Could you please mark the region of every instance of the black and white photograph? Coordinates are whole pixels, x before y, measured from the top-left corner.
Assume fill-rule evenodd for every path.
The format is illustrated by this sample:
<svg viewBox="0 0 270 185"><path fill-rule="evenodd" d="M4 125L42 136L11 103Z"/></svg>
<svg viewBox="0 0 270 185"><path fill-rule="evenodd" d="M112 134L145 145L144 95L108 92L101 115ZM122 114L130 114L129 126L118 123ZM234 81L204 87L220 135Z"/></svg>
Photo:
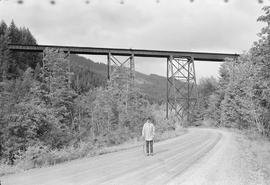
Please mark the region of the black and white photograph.
<svg viewBox="0 0 270 185"><path fill-rule="evenodd" d="M0 0L0 185L270 185L270 0Z"/></svg>

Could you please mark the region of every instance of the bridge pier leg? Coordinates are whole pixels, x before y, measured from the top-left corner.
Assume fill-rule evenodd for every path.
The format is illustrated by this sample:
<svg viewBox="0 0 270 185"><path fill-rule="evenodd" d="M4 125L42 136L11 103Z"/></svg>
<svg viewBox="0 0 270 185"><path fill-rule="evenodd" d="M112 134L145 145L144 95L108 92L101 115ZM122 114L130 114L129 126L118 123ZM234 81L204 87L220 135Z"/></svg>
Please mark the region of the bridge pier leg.
<svg viewBox="0 0 270 185"><path fill-rule="evenodd" d="M68 51L64 52L65 54L64 58L68 61L68 73L69 71L68 80L68 84L69 88L71 88L72 82L71 76L72 78L71 74L71 70L70 55L70 50L66 50Z"/></svg>
<svg viewBox="0 0 270 185"><path fill-rule="evenodd" d="M189 57L181 57L183 56L178 57L170 56L167 60L167 87L166 116L167 119L169 115L169 109L170 107L172 111L170 113L174 113L183 126L185 122L191 122L191 115L194 108L196 104L197 98L197 88L195 72L195 67L193 58Z"/></svg>
<svg viewBox="0 0 270 185"><path fill-rule="evenodd" d="M111 70L111 53L108 53L107 58L107 79L110 80Z"/></svg>
<svg viewBox="0 0 270 185"><path fill-rule="evenodd" d="M166 75L167 79L166 88L166 119L168 119L169 113L169 85L168 81L169 77L169 65L171 58L172 57L168 57L167 60L167 71Z"/></svg>
<svg viewBox="0 0 270 185"><path fill-rule="evenodd" d="M134 59L134 55L133 53L130 57L130 77L132 84L134 82L135 78L135 64Z"/></svg>
<svg viewBox="0 0 270 185"><path fill-rule="evenodd" d="M197 83L196 79L195 66L194 60L192 57L189 62L189 74L188 78L189 80L188 85L189 83L188 89L189 93L188 94L188 107L189 105L188 112L188 120L187 118L188 123L190 123L194 120L191 120L191 117L194 112L194 110L196 107L198 100L198 94Z"/></svg>

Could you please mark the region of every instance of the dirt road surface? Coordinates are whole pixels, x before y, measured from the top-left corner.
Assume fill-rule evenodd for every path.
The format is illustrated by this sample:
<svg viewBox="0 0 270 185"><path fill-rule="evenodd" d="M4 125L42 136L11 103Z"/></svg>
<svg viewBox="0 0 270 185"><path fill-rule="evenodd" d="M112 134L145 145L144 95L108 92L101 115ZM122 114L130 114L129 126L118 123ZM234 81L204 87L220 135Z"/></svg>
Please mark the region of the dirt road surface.
<svg viewBox="0 0 270 185"><path fill-rule="evenodd" d="M192 185L213 185L239 185L260 184L257 179L252 179L241 155L234 137L230 132L212 129L189 129L188 133L176 138L164 141L159 143L155 143L154 148L155 156L145 156L141 147L94 157L81 159L58 165L51 167L30 170L22 173L1 177L2 185L98 185L143 185L147 184L152 185L162 185L166 184L171 185L177 184Z"/></svg>

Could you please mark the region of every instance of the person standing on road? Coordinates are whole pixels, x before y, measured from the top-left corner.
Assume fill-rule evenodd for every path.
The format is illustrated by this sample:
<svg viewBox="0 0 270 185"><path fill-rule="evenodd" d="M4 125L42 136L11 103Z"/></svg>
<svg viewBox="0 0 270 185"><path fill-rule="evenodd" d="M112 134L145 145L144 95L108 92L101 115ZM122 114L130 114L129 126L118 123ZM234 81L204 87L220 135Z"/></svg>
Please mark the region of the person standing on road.
<svg viewBox="0 0 270 185"><path fill-rule="evenodd" d="M142 137L144 138L146 146L146 150L147 156L152 155L153 155L153 141L155 133L155 128L153 124L153 123L149 122L151 121L149 117L146 122L143 126L142 133Z"/></svg>

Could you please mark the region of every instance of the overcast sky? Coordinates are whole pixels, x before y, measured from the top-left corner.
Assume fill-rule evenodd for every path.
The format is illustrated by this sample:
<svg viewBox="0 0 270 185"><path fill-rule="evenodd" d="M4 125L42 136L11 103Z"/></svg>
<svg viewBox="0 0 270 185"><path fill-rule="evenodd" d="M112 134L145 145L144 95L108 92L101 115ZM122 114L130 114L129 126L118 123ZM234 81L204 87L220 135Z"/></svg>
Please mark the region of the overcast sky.
<svg viewBox="0 0 270 185"><path fill-rule="evenodd" d="M13 18L15 25L28 27L36 38L39 44L84 46L97 47L107 47L167 50L194 51L239 53L250 48L253 42L259 38L255 35L262 29L263 24L256 21L258 17L262 14L261 8L265 5L270 3L270 0L265 0L263 4L259 4L257 0L229 0L228 4L221 0L196 0L192 3L188 0L124 0L123 4L118 0L89 0L90 4L85 4L86 0L56 0L55 5L51 5L49 0L24 0L23 4L19 5L16 0L0 0L0 18L9 24ZM166 69L165 60L139 59L135 64L137 70L148 74L153 73L165 75ZM217 76L219 64L206 62L196 62L196 67L197 77L202 77ZM106 61L104 57L100 58L94 58L100 62Z"/></svg>

